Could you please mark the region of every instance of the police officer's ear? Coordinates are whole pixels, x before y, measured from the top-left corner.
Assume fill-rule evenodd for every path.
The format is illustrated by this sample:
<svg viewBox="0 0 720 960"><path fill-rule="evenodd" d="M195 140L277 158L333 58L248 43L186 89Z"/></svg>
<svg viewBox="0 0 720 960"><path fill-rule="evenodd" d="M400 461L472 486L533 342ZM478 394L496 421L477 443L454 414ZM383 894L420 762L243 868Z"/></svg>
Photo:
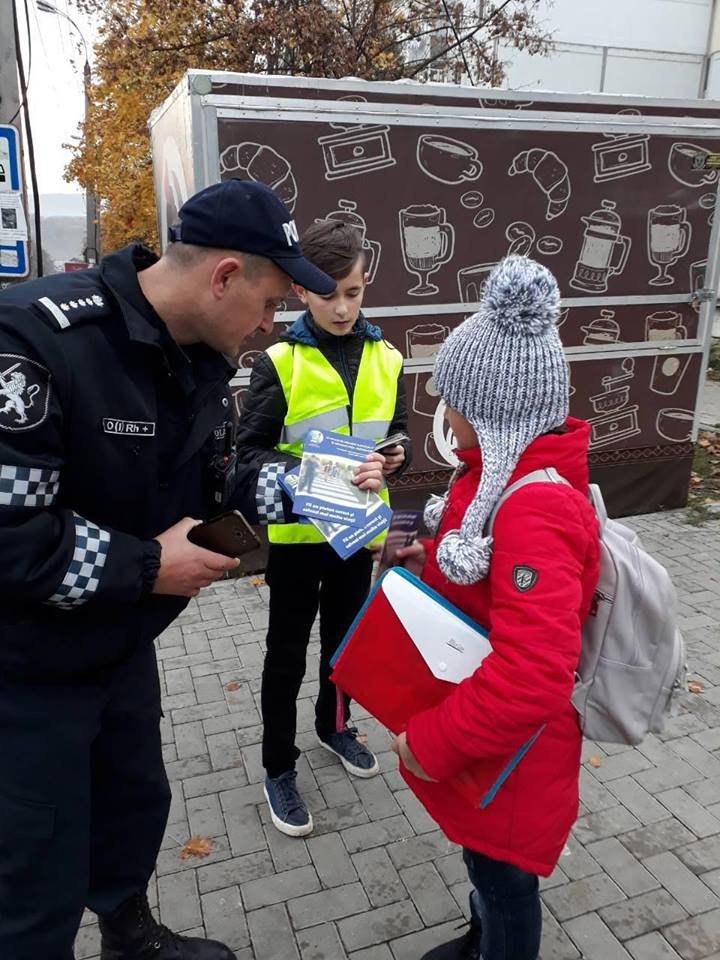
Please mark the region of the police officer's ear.
<svg viewBox="0 0 720 960"><path fill-rule="evenodd" d="M299 298L301 302L307 306L308 304L307 289L298 284L292 283L291 285L295 295Z"/></svg>
<svg viewBox="0 0 720 960"><path fill-rule="evenodd" d="M211 292L216 299L220 299L226 295L231 285L243 279L245 275L244 270L244 266L241 257L230 256L226 256L216 262L211 274L210 281Z"/></svg>

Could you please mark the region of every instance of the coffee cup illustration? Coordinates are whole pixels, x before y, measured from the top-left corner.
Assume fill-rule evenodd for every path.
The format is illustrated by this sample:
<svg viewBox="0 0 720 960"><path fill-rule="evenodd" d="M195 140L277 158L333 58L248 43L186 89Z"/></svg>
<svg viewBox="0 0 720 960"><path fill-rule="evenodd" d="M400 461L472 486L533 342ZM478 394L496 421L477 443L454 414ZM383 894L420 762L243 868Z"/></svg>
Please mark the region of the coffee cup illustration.
<svg viewBox="0 0 720 960"><path fill-rule="evenodd" d="M497 261L469 266L458 271L457 277L460 299L463 304L476 304L481 300L485 285L490 274L497 265Z"/></svg>
<svg viewBox="0 0 720 960"><path fill-rule="evenodd" d="M682 408L664 408L659 411L656 418L656 428L659 435L664 439L671 442L687 442L692 435L693 421L693 412Z"/></svg>
<svg viewBox="0 0 720 960"><path fill-rule="evenodd" d="M482 174L483 166L476 149L467 143L448 137L435 134L424 134L419 137L417 144L417 162L421 169L430 177L440 182L451 185L476 180Z"/></svg>
<svg viewBox="0 0 720 960"><path fill-rule="evenodd" d="M720 172L716 169L705 169L704 164L704 159L711 152L704 147L686 142L677 142L671 147L668 159L668 168L673 177L679 182L687 186L698 188L705 185L716 183Z"/></svg>

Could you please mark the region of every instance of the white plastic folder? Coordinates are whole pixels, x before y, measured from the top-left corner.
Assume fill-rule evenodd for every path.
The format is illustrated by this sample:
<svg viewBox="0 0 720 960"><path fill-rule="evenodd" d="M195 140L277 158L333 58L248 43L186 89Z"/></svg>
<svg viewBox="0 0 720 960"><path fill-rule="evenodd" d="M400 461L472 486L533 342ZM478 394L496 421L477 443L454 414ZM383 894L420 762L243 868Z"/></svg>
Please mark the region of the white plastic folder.
<svg viewBox="0 0 720 960"><path fill-rule="evenodd" d="M392 568L382 579L379 584L399 620L433 675L438 679L457 684L474 673L492 649L485 631L437 594L403 569Z"/></svg>

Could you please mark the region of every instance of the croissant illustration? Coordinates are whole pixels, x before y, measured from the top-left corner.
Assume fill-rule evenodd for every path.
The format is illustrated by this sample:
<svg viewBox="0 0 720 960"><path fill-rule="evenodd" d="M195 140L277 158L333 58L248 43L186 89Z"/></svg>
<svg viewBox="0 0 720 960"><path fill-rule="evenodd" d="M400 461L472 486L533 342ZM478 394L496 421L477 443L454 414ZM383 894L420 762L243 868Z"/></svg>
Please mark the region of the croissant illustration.
<svg viewBox="0 0 720 960"><path fill-rule="evenodd" d="M566 164L553 152L537 148L521 152L515 157L508 171L510 176L526 173L531 173L535 182L546 195L548 200L546 218L549 221L559 216L566 210L571 192L570 181Z"/></svg>
<svg viewBox="0 0 720 960"><path fill-rule="evenodd" d="M285 203L291 213L293 212L298 192L297 185L289 162L269 146L246 141L226 148L220 156L220 172L237 174L242 178L264 183L271 187Z"/></svg>

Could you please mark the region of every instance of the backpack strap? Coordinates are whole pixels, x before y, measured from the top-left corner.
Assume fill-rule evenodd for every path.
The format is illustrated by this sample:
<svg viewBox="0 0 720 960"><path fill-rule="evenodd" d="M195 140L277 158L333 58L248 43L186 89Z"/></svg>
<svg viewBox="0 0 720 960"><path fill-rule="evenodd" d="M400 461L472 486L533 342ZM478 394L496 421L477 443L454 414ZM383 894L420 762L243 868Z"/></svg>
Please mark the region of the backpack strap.
<svg viewBox="0 0 720 960"><path fill-rule="evenodd" d="M533 471L506 487L490 515L486 528L486 535L491 536L497 514L505 502L518 490L531 483L552 483L570 486L572 485L553 468L544 468Z"/></svg>
<svg viewBox="0 0 720 960"><path fill-rule="evenodd" d="M589 484L589 498L598 519L601 537L608 521L607 509L600 489L597 484Z"/></svg>

